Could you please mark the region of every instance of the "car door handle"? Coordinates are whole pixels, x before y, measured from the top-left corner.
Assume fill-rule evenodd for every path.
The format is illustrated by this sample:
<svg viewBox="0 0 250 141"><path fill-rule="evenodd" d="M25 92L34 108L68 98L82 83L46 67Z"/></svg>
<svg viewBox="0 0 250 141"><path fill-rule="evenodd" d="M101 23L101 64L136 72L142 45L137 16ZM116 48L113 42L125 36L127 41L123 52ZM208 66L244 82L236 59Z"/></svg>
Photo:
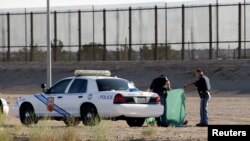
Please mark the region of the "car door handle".
<svg viewBox="0 0 250 141"><path fill-rule="evenodd" d="M61 96L56 97L59 99L60 99L63 97Z"/></svg>
<svg viewBox="0 0 250 141"><path fill-rule="evenodd" d="M78 98L83 98L83 96L78 96Z"/></svg>

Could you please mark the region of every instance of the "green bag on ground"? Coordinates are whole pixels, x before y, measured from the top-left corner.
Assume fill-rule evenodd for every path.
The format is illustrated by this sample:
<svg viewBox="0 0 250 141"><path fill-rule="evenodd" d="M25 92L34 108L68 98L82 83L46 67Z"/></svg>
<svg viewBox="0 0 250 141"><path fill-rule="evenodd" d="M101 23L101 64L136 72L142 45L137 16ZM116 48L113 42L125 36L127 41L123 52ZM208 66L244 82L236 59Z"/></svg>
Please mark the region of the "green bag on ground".
<svg viewBox="0 0 250 141"><path fill-rule="evenodd" d="M182 126L183 123L186 116L185 98L184 90L182 89L174 89L172 90L167 92L168 94L166 101L167 99L167 115L164 116L168 116L167 117L167 121L168 119L169 126L173 126L178 127ZM155 123L155 118L151 118L153 117L146 119L147 124L151 125Z"/></svg>
<svg viewBox="0 0 250 141"><path fill-rule="evenodd" d="M170 126L182 126L183 123L186 116L185 98L184 90L182 89L174 89L172 90L167 92L168 94L166 101L167 99L167 115L164 116L167 116L167 119Z"/></svg>

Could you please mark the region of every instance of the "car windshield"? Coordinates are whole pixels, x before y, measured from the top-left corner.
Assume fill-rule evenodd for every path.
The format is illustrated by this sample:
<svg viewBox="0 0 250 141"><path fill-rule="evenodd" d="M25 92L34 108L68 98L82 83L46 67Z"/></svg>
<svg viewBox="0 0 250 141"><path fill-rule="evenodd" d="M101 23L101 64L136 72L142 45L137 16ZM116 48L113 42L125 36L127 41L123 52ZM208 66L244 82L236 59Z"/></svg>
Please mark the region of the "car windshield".
<svg viewBox="0 0 250 141"><path fill-rule="evenodd" d="M96 80L98 87L99 91L104 91L119 90L128 90L128 81L121 79L98 79Z"/></svg>
<svg viewBox="0 0 250 141"><path fill-rule="evenodd" d="M139 89L135 87L134 83L133 82L129 82L128 85L129 89L127 90L130 92L134 92L139 91Z"/></svg>

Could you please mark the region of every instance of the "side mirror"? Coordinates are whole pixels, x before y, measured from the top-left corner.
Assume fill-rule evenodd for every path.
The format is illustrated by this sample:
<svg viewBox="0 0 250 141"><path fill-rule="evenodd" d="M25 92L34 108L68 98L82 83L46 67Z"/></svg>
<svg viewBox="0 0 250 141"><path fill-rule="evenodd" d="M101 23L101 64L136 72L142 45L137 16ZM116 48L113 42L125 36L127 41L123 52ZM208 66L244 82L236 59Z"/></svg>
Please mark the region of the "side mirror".
<svg viewBox="0 0 250 141"><path fill-rule="evenodd" d="M41 84L41 88L42 88L44 93L45 93L49 90L46 89L46 85L47 84L43 83Z"/></svg>
<svg viewBox="0 0 250 141"><path fill-rule="evenodd" d="M44 83L42 83L41 86L42 89L46 88L46 84Z"/></svg>

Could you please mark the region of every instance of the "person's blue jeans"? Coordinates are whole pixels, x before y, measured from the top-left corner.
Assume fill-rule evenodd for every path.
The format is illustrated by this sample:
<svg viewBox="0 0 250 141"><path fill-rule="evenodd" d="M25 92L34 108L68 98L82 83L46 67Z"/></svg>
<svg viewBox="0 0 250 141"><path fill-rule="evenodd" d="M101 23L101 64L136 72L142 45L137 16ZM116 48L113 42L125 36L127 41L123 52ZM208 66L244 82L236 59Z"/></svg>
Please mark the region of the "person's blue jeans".
<svg viewBox="0 0 250 141"><path fill-rule="evenodd" d="M167 94L162 94L164 95L160 95L160 102L164 107L164 111L162 115L163 116L161 116L158 118L156 118L157 124L157 125L162 126L167 126L168 122L167 121Z"/></svg>
<svg viewBox="0 0 250 141"><path fill-rule="evenodd" d="M206 92L204 96L202 98L201 96L200 107L200 123L203 124L208 124L208 103L211 97L209 92Z"/></svg>

